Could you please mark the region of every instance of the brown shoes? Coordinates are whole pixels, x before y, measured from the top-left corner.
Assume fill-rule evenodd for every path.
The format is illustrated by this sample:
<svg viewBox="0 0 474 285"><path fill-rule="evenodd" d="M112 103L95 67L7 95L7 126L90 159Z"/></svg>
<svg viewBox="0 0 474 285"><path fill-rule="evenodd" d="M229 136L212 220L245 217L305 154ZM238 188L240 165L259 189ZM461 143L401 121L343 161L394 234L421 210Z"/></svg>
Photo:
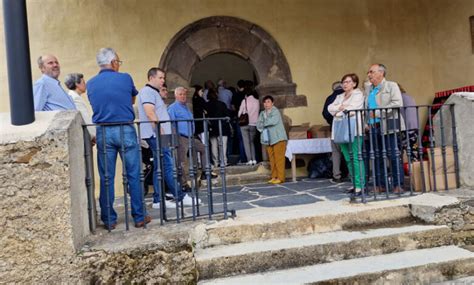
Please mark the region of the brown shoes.
<svg viewBox="0 0 474 285"><path fill-rule="evenodd" d="M145 226L143 225L150 223L152 219L151 220L151 216L145 216L143 221L135 223L135 227L137 228L141 228Z"/></svg>
<svg viewBox="0 0 474 285"><path fill-rule="evenodd" d="M116 229L117 223L114 223L109 226L104 224L104 228L107 230L112 230Z"/></svg>
<svg viewBox="0 0 474 285"><path fill-rule="evenodd" d="M403 188L402 188L398 186L397 186L393 189L393 193L398 194L403 194L404 192Z"/></svg>

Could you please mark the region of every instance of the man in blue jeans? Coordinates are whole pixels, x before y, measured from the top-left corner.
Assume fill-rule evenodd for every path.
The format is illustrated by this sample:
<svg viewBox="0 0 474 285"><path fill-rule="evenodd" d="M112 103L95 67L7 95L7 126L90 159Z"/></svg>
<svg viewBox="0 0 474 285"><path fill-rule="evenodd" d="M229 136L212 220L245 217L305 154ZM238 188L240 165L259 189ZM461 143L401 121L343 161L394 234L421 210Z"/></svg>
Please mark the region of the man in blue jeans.
<svg viewBox="0 0 474 285"><path fill-rule="evenodd" d="M154 162L153 181L154 190L153 199L153 208L158 209L160 208L161 183L159 183L156 173L160 161L157 146L157 136L171 136L171 127L170 123L164 123L159 125L159 133L157 133L157 124L154 122L171 120L166 107L159 90L163 88L165 81L165 73L161 68L153 67L148 72L148 83L140 91L138 95L138 112L140 121L152 121L140 124L140 135L142 139L146 140L153 153ZM171 191L175 200L182 202L186 206L191 206L193 202L191 197L183 193L177 182L174 178L173 169L173 163L170 149L167 147L162 147L161 149L163 156L163 166L161 169L164 176L165 183ZM164 205L168 208L176 208L176 203L166 200ZM195 203L200 202L199 198Z"/></svg>
<svg viewBox="0 0 474 285"><path fill-rule="evenodd" d="M99 74L92 78L87 83L88 97L93 110L93 116L92 120L94 124L110 123L114 124L98 126L96 130L98 164L100 179L100 194L99 201L101 209L101 219L108 230L116 229L117 221L117 214L113 208L114 198L114 183L117 154L119 154L125 167L127 185L130 194L132 215L136 227L140 228L151 221L151 217L146 214L140 180L139 147L135 128L133 124L135 117L132 105L138 92L135 88L133 80L129 74L118 72L122 62L116 52L111 48L101 48L95 57L100 68Z"/></svg>

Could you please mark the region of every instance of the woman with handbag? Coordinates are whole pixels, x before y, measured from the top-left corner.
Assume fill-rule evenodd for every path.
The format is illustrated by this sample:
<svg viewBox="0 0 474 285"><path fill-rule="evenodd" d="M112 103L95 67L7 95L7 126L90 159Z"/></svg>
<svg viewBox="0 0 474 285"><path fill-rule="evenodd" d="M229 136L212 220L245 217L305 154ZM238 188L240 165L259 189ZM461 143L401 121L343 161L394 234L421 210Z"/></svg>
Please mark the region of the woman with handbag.
<svg viewBox="0 0 474 285"><path fill-rule="evenodd" d="M254 143L256 135L256 126L258 118L260 106L256 93L251 91L250 87L245 87L244 90L245 97L241 104L238 112L239 122L241 129L243 140L245 152L247 159L247 165L253 165L257 164L255 152L255 147Z"/></svg>
<svg viewBox="0 0 474 285"><path fill-rule="evenodd" d="M274 105L274 100L272 96L265 96L263 99L264 110L260 114L257 123L257 130L261 132L261 143L266 146L266 148L270 162L271 172L271 179L267 183L278 184L285 182L285 156L286 146L288 138L285 130L280 112Z"/></svg>
<svg viewBox="0 0 474 285"><path fill-rule="evenodd" d="M365 171L363 161L359 161L358 155L362 147L363 137L363 131L360 111L358 112L350 110L363 109L364 103L364 96L360 89L358 89L359 79L356 74L352 73L343 76L341 80L344 93L338 95L333 103L328 106L328 110L334 117L332 129L332 139L341 146L341 150L348 166L352 181L354 185L354 194L358 196L365 185ZM353 162L351 164L350 149L352 153Z"/></svg>

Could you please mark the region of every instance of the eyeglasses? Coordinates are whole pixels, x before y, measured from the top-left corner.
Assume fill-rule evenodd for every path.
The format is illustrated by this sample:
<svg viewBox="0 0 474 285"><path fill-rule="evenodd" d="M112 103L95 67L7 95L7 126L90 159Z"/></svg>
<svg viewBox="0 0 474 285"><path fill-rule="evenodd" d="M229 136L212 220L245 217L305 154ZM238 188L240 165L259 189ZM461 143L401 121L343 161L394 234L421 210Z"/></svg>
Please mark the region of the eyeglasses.
<svg viewBox="0 0 474 285"><path fill-rule="evenodd" d="M122 65L123 63L123 61L119 60L114 60L118 65Z"/></svg>

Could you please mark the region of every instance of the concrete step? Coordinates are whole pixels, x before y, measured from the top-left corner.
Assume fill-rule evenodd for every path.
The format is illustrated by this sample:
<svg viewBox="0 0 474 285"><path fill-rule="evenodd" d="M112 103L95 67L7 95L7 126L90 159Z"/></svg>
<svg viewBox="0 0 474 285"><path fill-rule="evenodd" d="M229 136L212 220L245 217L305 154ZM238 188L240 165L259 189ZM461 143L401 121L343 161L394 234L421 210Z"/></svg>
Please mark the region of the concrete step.
<svg viewBox="0 0 474 285"><path fill-rule="evenodd" d="M249 242L203 249L197 249L195 253L199 275L201 279L217 278L234 275L261 272L278 269L283 269L342 260L383 254L415 249L435 247L452 244L451 231L447 226L417 225L403 227L375 229L361 232L340 231L307 235L298 237L260 241Z"/></svg>
<svg viewBox="0 0 474 285"><path fill-rule="evenodd" d="M398 201L390 201L361 205L353 205L349 203L343 203L336 201L327 201L318 203L287 207L261 209L257 208L245 210L241 215L237 214L237 218L221 221L217 223L206 225L195 239L197 248L202 248L246 242L285 238L317 233L354 229L359 230L369 228L391 227L397 225L413 223L414 219L409 209L408 201L402 200Z"/></svg>
<svg viewBox="0 0 474 285"><path fill-rule="evenodd" d="M268 162L262 162L256 165L252 166L242 165L226 167L226 184L229 186L250 184L267 182L270 176L270 168ZM217 186L221 186L221 182L219 178ZM218 168L213 171L220 173Z"/></svg>
<svg viewBox="0 0 474 285"><path fill-rule="evenodd" d="M426 284L474 275L474 253L470 251L454 246L444 246L435 248L414 250L347 260L290 269L231 277L201 281L198 284L286 284L316 284L320 283L329 284Z"/></svg>

